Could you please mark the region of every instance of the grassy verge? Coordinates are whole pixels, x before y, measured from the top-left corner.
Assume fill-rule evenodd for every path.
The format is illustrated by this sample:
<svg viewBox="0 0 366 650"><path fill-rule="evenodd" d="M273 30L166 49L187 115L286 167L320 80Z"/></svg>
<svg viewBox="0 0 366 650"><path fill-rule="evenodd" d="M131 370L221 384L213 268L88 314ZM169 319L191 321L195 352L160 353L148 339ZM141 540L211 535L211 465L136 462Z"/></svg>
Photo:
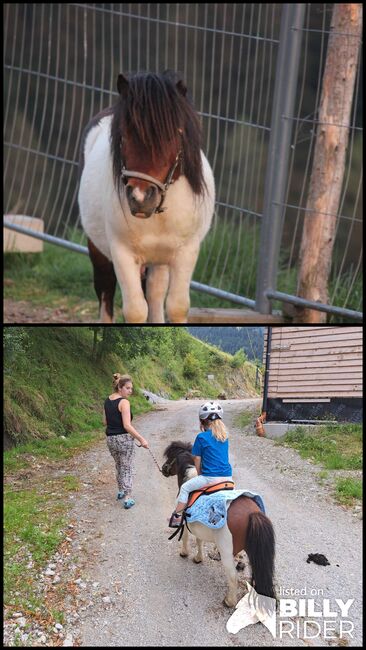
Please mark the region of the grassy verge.
<svg viewBox="0 0 366 650"><path fill-rule="evenodd" d="M77 453L92 446L97 440L101 438L101 429L97 431L86 432L81 435L78 433L73 433L65 437L40 440L35 440L26 444L17 446L3 453L3 460L5 475L16 473L21 469L33 467L37 458L42 458L48 460L62 461L70 458Z"/></svg>
<svg viewBox="0 0 366 650"><path fill-rule="evenodd" d="M34 305L69 309L76 317L86 312L89 319L98 319L98 307L92 279L92 266L88 257L45 242L43 253L24 254L18 253L8 253L4 255L4 294L6 299L31 301ZM223 222L220 227L212 230L204 241L194 273L193 280L251 298L255 297L256 283L256 259L258 255L259 231L255 228L248 228L242 238L240 254L236 253L230 257L230 263L222 260L232 248L233 230L231 225ZM349 270L337 279L338 274L334 274L329 283L329 292L333 297L334 305L360 310L362 294L362 275L361 271L355 279ZM288 269L286 264L287 254L283 251L280 259L278 277L278 291L296 295L297 277L297 268ZM191 291L191 307L230 307L231 303L225 300L196 291ZM121 309L121 292L117 289L115 302L117 322L122 322ZM242 259L250 260L250 267L243 269ZM273 309L281 309L283 304L274 300ZM79 242L81 234L70 238ZM338 317L331 316L332 322L338 322ZM344 317L339 317L339 322L344 322Z"/></svg>
<svg viewBox="0 0 366 650"><path fill-rule="evenodd" d="M302 457L321 465L324 469L319 476L320 480L325 480L330 476L334 479L335 491L335 497L338 502L347 505L352 505L362 499L362 480L354 475L355 471L362 471L362 425L354 424L341 424L337 425L323 425L311 427L299 427L289 432L275 444L291 447L297 450ZM342 471L342 477L337 477L336 472ZM343 476L348 472L350 476Z"/></svg>
<svg viewBox="0 0 366 650"><path fill-rule="evenodd" d="M253 429L254 431L255 420L257 416L252 412L245 411L245 412L239 414L235 416L233 422L234 422L234 426L243 429L251 425L253 425Z"/></svg>
<svg viewBox="0 0 366 650"><path fill-rule="evenodd" d="M323 465L325 469L362 469L362 426L355 424L341 424L337 425L322 425L310 428L308 427L300 427L288 432L284 438L279 440L277 444L282 444L297 449L302 457L312 460Z"/></svg>
<svg viewBox="0 0 366 650"><path fill-rule="evenodd" d="M79 491L79 480L68 470L60 476L53 472L62 460L67 461L76 454L93 446L101 436L100 430L82 435L72 435L66 439L37 440L33 443L22 445L4 453L5 486L4 491L4 605L12 611L20 611L28 615L48 620L50 624L62 621L62 612L49 609L39 579L39 575L65 538L65 528L69 503L68 494Z"/></svg>
<svg viewBox="0 0 366 650"><path fill-rule="evenodd" d="M362 501L362 483L361 479L347 478L341 478L336 480L336 490L337 500L341 503L347 505L352 505L356 501Z"/></svg>

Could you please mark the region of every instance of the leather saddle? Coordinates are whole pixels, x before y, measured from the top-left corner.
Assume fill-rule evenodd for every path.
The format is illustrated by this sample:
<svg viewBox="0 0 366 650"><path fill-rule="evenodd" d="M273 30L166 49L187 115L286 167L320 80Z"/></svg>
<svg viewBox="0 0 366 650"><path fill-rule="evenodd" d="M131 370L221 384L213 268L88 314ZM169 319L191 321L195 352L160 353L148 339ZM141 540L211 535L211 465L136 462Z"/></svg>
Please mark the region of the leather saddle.
<svg viewBox="0 0 366 650"><path fill-rule="evenodd" d="M219 481L221 482L211 483L202 488L190 492L188 501L186 506L182 513L181 525L174 525L173 519L174 515L173 513L169 523L169 527L176 528L175 532L168 538L169 540L175 537L179 532L180 534L178 540L180 540L183 534L184 526L187 522L187 516L189 517L186 512L197 500L199 498L203 495L210 495L216 492L223 490L233 490L235 486L233 481Z"/></svg>

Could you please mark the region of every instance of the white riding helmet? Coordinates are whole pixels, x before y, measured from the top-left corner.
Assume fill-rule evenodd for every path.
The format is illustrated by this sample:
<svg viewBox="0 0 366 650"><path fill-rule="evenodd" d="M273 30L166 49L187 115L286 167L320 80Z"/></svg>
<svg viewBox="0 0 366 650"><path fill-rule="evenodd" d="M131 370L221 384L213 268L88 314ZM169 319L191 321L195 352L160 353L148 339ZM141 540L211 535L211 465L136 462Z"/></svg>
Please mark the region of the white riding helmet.
<svg viewBox="0 0 366 650"><path fill-rule="evenodd" d="M211 401L203 404L200 408L199 412L199 416L200 420L204 420L208 419L211 421L218 419L222 419L223 414L223 410L220 404L215 402Z"/></svg>

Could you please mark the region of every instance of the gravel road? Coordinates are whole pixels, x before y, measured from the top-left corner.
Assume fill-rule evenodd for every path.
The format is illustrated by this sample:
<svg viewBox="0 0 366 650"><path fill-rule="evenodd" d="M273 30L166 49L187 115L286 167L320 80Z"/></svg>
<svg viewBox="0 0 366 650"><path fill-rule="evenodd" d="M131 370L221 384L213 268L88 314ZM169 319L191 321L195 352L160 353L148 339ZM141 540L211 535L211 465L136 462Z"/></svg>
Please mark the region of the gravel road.
<svg viewBox="0 0 366 650"><path fill-rule="evenodd" d="M136 449L134 492L136 506L126 512L115 499L116 489L113 461L103 439L94 449L80 456L78 473L83 482L82 491L75 497L71 520L76 520L75 560L82 569L78 584L80 591L76 619L67 626L68 633L83 646L309 646L345 645L358 646L362 644L361 612L362 605L361 576L361 522L357 514L334 503L328 485L318 485L317 476L321 468L301 459L295 451L278 446L271 440L255 437L252 424L243 431L233 426L233 416L244 410L253 411L253 422L260 409L260 400L229 400L224 403L225 417L230 433L231 458L236 486L260 492L277 535L276 562L276 583L278 595L292 597L283 590L300 589L304 599L315 598L318 610L324 599L330 599L330 608L337 610L335 599L355 599L349 613L354 625L353 638L338 639L333 630L339 630L339 616L335 626L328 629L328 639L324 638L323 618L308 617L320 624L310 626L305 639L302 618L291 617L291 622L300 624L299 632L274 639L262 624L250 625L234 635L226 632L226 623L232 611L221 605L226 587L226 578L221 563L207 557L202 565L195 565L192 560L179 557L177 539L168 542L167 518L173 509L177 488L175 478L166 479L159 473L148 450ZM198 431L197 414L200 400L182 400L158 405L156 411L135 418L134 425L149 440L151 449L161 466L165 447L173 440L192 440ZM309 553L324 553L331 566L321 566L305 562ZM239 599L245 594L244 580L249 572L239 574ZM206 555L213 546L205 544Z"/></svg>

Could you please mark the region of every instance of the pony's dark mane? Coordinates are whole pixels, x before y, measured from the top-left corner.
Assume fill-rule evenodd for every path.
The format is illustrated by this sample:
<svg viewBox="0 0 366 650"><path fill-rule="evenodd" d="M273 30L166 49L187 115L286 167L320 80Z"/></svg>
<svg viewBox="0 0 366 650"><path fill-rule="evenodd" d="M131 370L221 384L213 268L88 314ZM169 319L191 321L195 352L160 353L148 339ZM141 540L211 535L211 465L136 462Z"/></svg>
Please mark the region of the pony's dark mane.
<svg viewBox="0 0 366 650"><path fill-rule="evenodd" d="M174 441L165 449L164 454L168 461L170 461L182 452L189 452L193 464L193 457L191 453L192 447L192 443L190 442Z"/></svg>
<svg viewBox="0 0 366 650"><path fill-rule="evenodd" d="M175 142L179 144L179 129L182 129L181 139L183 154L183 172L195 194L203 195L205 188L200 151L201 147L201 130L200 121L197 113L186 96L177 86L177 78L170 70L161 74L149 73L142 73L133 75L128 78L128 89L125 97L121 97L115 106L111 130L111 148L113 163L113 174L116 188L120 190L120 178L122 166L121 153L121 140L123 133L127 132L135 139L136 143L141 144L149 151L154 164L158 164L166 150Z"/></svg>

